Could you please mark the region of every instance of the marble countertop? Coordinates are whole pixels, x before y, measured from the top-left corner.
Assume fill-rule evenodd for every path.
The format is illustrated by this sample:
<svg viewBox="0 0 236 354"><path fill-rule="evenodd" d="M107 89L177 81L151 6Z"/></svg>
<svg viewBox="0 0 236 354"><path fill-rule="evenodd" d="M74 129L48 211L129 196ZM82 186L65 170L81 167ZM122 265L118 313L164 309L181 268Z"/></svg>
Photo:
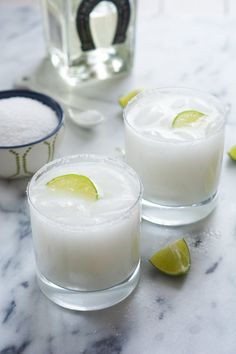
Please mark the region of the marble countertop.
<svg viewBox="0 0 236 354"><path fill-rule="evenodd" d="M230 161L225 153L218 206L210 217L193 225L175 228L164 228L146 222L142 222L141 248L142 256L141 279L137 290L123 302L109 309L94 312L82 313L65 310L52 303L43 296L36 285L29 218L25 193L26 181L0 181L0 354L171 354L236 354L236 187L236 164ZM236 83L235 77L236 63L236 19L229 17L207 17L201 18L156 16L155 9L146 9L138 17L136 61L132 74L128 77L98 84L83 90L83 108L95 108L101 111L107 120L93 131L86 131L76 127L68 120L65 138L60 155L87 152L116 155L123 146L123 127L121 111L117 103L117 97L135 87L186 86L203 89L217 95L230 109L226 129L226 149L236 142L236 105L235 101ZM1 45L0 60L0 89L12 88L17 80L33 71L45 54L40 15L37 7L29 3L0 1L0 41ZM188 240L192 256L192 268L185 278L169 278L152 269L148 259L152 253L172 240L183 236Z"/></svg>

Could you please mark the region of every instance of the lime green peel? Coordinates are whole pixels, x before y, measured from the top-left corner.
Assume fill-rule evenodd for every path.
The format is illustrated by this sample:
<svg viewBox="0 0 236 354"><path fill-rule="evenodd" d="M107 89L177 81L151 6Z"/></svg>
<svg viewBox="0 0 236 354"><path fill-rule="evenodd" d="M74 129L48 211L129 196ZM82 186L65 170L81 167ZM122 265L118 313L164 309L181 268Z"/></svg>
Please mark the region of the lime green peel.
<svg viewBox="0 0 236 354"><path fill-rule="evenodd" d="M189 271L191 264L190 252L187 244L184 239L179 239L171 244L155 253L149 260L152 265L160 271L166 274L173 276L177 276L186 274Z"/></svg>
<svg viewBox="0 0 236 354"><path fill-rule="evenodd" d="M123 96L119 99L119 103L122 108L125 108L131 99L133 99L137 94L141 92L141 90L140 89L136 89L132 91L127 94L128 95Z"/></svg>
<svg viewBox="0 0 236 354"><path fill-rule="evenodd" d="M187 110L177 114L172 123L172 127L175 128L180 128L185 127L191 124L196 122L206 116L204 113L198 111L192 110Z"/></svg>
<svg viewBox="0 0 236 354"><path fill-rule="evenodd" d="M233 146L232 146L228 152L228 156L234 161L236 161L236 145L235 145Z"/></svg>
<svg viewBox="0 0 236 354"><path fill-rule="evenodd" d="M96 188L93 182L86 176L75 174L67 174L65 175L59 176L53 179L46 184L51 190L56 191L60 191L69 192L77 195L83 198L91 200L97 200L99 196Z"/></svg>

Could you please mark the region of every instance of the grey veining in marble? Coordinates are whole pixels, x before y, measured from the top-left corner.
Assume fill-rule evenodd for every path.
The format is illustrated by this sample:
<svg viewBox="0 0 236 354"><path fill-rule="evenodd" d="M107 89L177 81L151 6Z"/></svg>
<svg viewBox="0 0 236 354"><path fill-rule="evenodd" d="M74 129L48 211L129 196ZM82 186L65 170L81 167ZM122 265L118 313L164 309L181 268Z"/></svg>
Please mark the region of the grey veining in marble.
<svg viewBox="0 0 236 354"><path fill-rule="evenodd" d="M236 187L236 166L225 154L218 207L209 218L194 225L176 228L165 228L143 222L141 240L142 262L141 279L137 290L124 302L106 310L88 313L77 313L62 309L48 301L41 293L36 284L29 218L25 192L27 181L0 181L0 354L174 354L236 354ZM146 9L138 18L136 59L133 73L128 77L109 82L91 85L83 90L83 109L98 109L106 118L103 124L92 131L86 131L76 127L68 120L64 144L60 152L61 155L88 152L116 155L123 146L123 131L121 111L117 103L118 96L135 87L176 86L180 85L200 88L215 94L224 102L231 105L226 132L226 150L236 142L236 104L235 100L236 84L235 76L236 66L236 19L228 17L197 18L181 17L157 17L154 11ZM44 56L45 51L38 7L6 1L0 1L0 89L12 88L16 80L32 72ZM192 266L188 276L181 278L169 278L159 273L149 265L148 259L156 250L175 239L183 236L188 240L192 256Z"/></svg>

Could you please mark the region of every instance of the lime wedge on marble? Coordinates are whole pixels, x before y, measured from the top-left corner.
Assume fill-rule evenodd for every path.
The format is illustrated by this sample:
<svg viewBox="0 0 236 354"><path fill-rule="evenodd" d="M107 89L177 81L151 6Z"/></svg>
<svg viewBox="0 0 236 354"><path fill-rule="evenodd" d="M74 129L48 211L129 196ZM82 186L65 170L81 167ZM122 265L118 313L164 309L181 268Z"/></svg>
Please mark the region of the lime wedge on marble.
<svg viewBox="0 0 236 354"><path fill-rule="evenodd" d="M169 275L176 276L182 275L187 273L190 268L191 262L189 249L187 244L184 239L180 239L170 244L166 247L160 250L152 256L149 260L153 266L162 272Z"/></svg>
<svg viewBox="0 0 236 354"><path fill-rule="evenodd" d="M192 110L187 110L177 114L172 123L172 127L177 128L181 128L189 125L196 122L203 117L206 116L204 113L198 111Z"/></svg>
<svg viewBox="0 0 236 354"><path fill-rule="evenodd" d="M235 145L233 146L232 146L228 152L229 157L234 161L236 161L236 145Z"/></svg>
<svg viewBox="0 0 236 354"><path fill-rule="evenodd" d="M140 89L136 89L132 91L127 94L128 95L123 96L119 99L119 103L122 108L125 108L129 101L137 95L137 94L141 92L141 90Z"/></svg>
<svg viewBox="0 0 236 354"><path fill-rule="evenodd" d="M65 175L59 176L53 179L47 183L47 186L51 189L55 191L61 191L70 192L80 196L80 197L92 200L97 200L98 198L98 193L96 188L93 182L86 176L75 174L67 174Z"/></svg>

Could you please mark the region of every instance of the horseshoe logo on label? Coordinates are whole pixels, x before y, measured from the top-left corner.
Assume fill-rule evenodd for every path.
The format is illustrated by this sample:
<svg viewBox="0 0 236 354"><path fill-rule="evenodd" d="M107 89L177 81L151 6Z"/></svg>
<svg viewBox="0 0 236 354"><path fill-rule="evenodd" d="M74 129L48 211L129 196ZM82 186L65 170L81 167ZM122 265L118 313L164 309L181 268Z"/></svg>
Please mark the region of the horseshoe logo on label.
<svg viewBox="0 0 236 354"><path fill-rule="evenodd" d="M81 47L83 51L87 51L95 49L94 41L93 40L89 23L89 16L97 4L104 0L83 0L80 5L77 12L76 20L76 24L77 30L81 43ZM118 18L116 32L112 44L118 44L123 43L126 39L126 34L129 23L130 17L130 5L129 0L107 0L115 5L117 9Z"/></svg>

